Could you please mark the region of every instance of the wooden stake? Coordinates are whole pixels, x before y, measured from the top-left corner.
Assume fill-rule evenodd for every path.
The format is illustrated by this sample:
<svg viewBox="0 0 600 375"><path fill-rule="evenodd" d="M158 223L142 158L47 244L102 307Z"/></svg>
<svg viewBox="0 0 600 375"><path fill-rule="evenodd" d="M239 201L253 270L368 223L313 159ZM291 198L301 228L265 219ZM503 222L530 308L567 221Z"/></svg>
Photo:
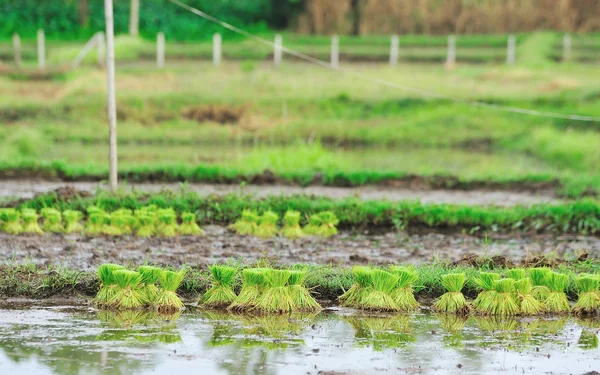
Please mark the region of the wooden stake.
<svg viewBox="0 0 600 375"><path fill-rule="evenodd" d="M221 34L217 33L216 32L213 36L213 63L216 68L220 65L222 56L222 39Z"/></svg>
<svg viewBox="0 0 600 375"><path fill-rule="evenodd" d="M339 68L339 38L336 34L332 36L331 45L331 66L334 68Z"/></svg>
<svg viewBox="0 0 600 375"><path fill-rule="evenodd" d="M38 60L38 66L40 70L45 70L45 35L43 30L39 29L37 33L37 38Z"/></svg>
<svg viewBox="0 0 600 375"><path fill-rule="evenodd" d="M399 56L399 36L397 35L393 35L391 39L390 54L390 65L392 66L396 66L398 62Z"/></svg>
<svg viewBox="0 0 600 375"><path fill-rule="evenodd" d="M159 32L157 35L157 66L160 70L164 67L165 63L165 36L163 32Z"/></svg>
<svg viewBox="0 0 600 375"><path fill-rule="evenodd" d="M113 2L113 0L105 0L106 45L106 61L107 83L107 101L109 129L109 185L112 192L116 191L118 185L117 168L117 125L116 106L115 83L115 67L114 44Z"/></svg>
<svg viewBox="0 0 600 375"><path fill-rule="evenodd" d="M14 58L15 64L17 68L21 68L22 63L21 56L21 42L19 34L15 33L13 36L14 56Z"/></svg>
<svg viewBox="0 0 600 375"><path fill-rule="evenodd" d="M274 64L276 67L280 66L282 59L282 37L280 34L276 34L275 36L274 57Z"/></svg>
<svg viewBox="0 0 600 375"><path fill-rule="evenodd" d="M516 39L515 35L509 35L508 39L507 52L507 64L512 65L515 63L516 57Z"/></svg>

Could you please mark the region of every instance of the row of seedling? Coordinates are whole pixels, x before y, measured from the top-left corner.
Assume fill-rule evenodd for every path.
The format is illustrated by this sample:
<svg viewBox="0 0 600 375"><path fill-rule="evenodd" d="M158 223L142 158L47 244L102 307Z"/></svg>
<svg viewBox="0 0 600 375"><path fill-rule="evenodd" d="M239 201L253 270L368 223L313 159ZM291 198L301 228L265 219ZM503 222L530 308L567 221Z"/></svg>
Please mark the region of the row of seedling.
<svg viewBox="0 0 600 375"><path fill-rule="evenodd" d="M241 271L242 285L238 295L235 294L234 287L235 280L238 270L233 267L218 265L209 266L212 285L201 298L200 303L206 307L215 308L225 308L236 311L250 311L262 313L284 313L296 311L313 311L319 309L320 305L312 296L304 284L307 272L303 270L285 270L266 268L246 268Z"/></svg>
<svg viewBox="0 0 600 375"><path fill-rule="evenodd" d="M325 211L315 214L309 216L307 224L303 227L300 226L301 215L299 211L288 210L284 215L282 221L283 224L281 228L278 227L279 215L272 211L266 211L260 215L257 212L249 210L243 210L241 217L229 228L237 233L243 235L251 235L263 238L273 237L280 234L288 238L298 238L309 235L324 237L329 237L337 234L337 226L339 221L335 214L330 211Z"/></svg>
<svg viewBox="0 0 600 375"><path fill-rule="evenodd" d="M569 275L555 272L547 268L533 268L528 270L516 268L507 271L507 277L503 278L498 273L482 272L473 281L482 290L473 302L468 302L462 292L467 279L465 273L452 273L441 276L441 283L446 291L434 304L434 310L441 312L464 314L472 312L484 315L539 315L547 313L559 314L572 312L579 315L596 313L600 307L600 275L584 274L577 275L578 299L574 306L569 303L566 293L569 281ZM354 285L340 297L342 305L366 310L387 311L412 311L420 307L414 296L413 286L418 280L418 274L414 269L403 267L392 267L388 270L376 269L365 267L353 267Z"/></svg>

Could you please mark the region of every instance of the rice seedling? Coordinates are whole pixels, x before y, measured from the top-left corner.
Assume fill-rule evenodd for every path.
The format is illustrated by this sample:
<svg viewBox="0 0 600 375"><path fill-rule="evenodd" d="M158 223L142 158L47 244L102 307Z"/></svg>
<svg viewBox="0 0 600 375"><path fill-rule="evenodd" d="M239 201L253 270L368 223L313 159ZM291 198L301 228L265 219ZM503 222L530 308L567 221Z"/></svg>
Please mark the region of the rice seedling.
<svg viewBox="0 0 600 375"><path fill-rule="evenodd" d="M260 217L256 212L248 210L243 210L240 218L233 224L229 226L230 229L236 232L241 235L251 235L255 234L259 221Z"/></svg>
<svg viewBox="0 0 600 375"><path fill-rule="evenodd" d="M150 210L140 209L141 210L136 210L134 214L138 224L137 229L136 235L140 237L149 237L155 234L156 229L155 224L157 219L155 213Z"/></svg>
<svg viewBox="0 0 600 375"><path fill-rule="evenodd" d="M280 270L270 269L265 272L265 277L266 287L264 292L258 300L255 308L259 311L267 313L283 313L293 311L296 307L287 287L287 283L291 275L290 270Z"/></svg>
<svg viewBox="0 0 600 375"><path fill-rule="evenodd" d="M359 307L363 309L375 311L399 311L399 307L394 300L391 295L398 284L399 277L389 272L377 269L374 269L371 273L371 281L372 287L367 295L365 295Z"/></svg>
<svg viewBox="0 0 600 375"><path fill-rule="evenodd" d="M208 267L211 273L212 279L212 283L210 287L203 296L201 302L206 306L216 308L226 307L232 304L236 297L233 287L234 281L237 271L237 269L229 266L213 265Z"/></svg>
<svg viewBox="0 0 600 375"><path fill-rule="evenodd" d="M317 235L320 229L322 221L320 215L321 214L312 214L308 219L308 224L304 226L303 231L305 234L310 235Z"/></svg>
<svg viewBox="0 0 600 375"><path fill-rule="evenodd" d="M413 311L419 307L419 303L415 300L413 289L413 285L418 279L418 274L414 269L405 267L392 267L391 272L399 277L397 287L392 291L391 296L398 307L400 311Z"/></svg>
<svg viewBox="0 0 600 375"><path fill-rule="evenodd" d="M516 280L508 278L494 281L494 286L495 292L489 311L491 315L509 316L516 315L520 312L517 302L514 297L515 290L514 285Z"/></svg>
<svg viewBox="0 0 600 375"><path fill-rule="evenodd" d="M275 212L269 210L265 212L260 216L259 220L259 224L256 228L255 235L262 238L267 238L272 237L276 235L278 231L277 226L277 222L279 218Z"/></svg>
<svg viewBox="0 0 600 375"><path fill-rule="evenodd" d="M523 279L527 277L527 273L525 269L519 268L515 268L507 270L507 277L516 281Z"/></svg>
<svg viewBox="0 0 600 375"><path fill-rule="evenodd" d="M544 302L548 296L550 292L547 285L548 280L550 276L551 270L547 268L530 268L529 271L529 276L532 282L532 295L539 301Z"/></svg>
<svg viewBox="0 0 600 375"><path fill-rule="evenodd" d="M294 239L302 237L305 235L302 229L299 224L301 215L300 216L300 212L296 211L288 210L285 214L283 218L283 227L281 230L281 232L285 237Z"/></svg>
<svg viewBox="0 0 600 375"><path fill-rule="evenodd" d="M290 272L290 276L288 280L288 284L289 294L295 306L295 309L303 311L312 311L320 309L321 307L317 301L312 296L304 284L306 276L306 271L292 270Z"/></svg>
<svg viewBox="0 0 600 375"><path fill-rule="evenodd" d="M140 266L138 269L138 273L141 275L142 291L147 304L152 305L155 303L159 294L159 290L156 284L159 280L163 271L163 270L157 267L149 266Z"/></svg>
<svg viewBox="0 0 600 375"><path fill-rule="evenodd" d="M166 209L158 209L156 214L158 219L159 224L157 227L157 234L163 237L172 237L176 235L178 228L176 222L177 217L175 211L171 208Z"/></svg>
<svg viewBox="0 0 600 375"><path fill-rule="evenodd" d="M20 222L21 216L20 212L15 209L11 208L5 208L2 213L2 221L4 222L3 227L3 231L9 234L13 234L14 235L22 233L23 228Z"/></svg>
<svg viewBox="0 0 600 375"><path fill-rule="evenodd" d="M182 223L179 228L179 232L183 235L205 235L205 233L196 222L196 214L191 212L185 212L181 214Z"/></svg>
<svg viewBox="0 0 600 375"><path fill-rule="evenodd" d="M306 234L315 235L323 237L329 237L337 234L337 229L336 227L339 222L339 220L336 216L332 211L324 211L318 214L311 215L309 219L309 223L304 227L304 231Z"/></svg>
<svg viewBox="0 0 600 375"><path fill-rule="evenodd" d="M127 209L119 209L111 213L110 218L110 226L116 228L115 233L120 233L120 235L131 234L133 230L137 223L137 221L131 210Z"/></svg>
<svg viewBox="0 0 600 375"><path fill-rule="evenodd" d="M568 275L555 272L551 272L547 282L548 288L550 292L545 300L545 304L548 312L553 313L568 313L570 310L570 306L565 291L568 285Z"/></svg>
<svg viewBox="0 0 600 375"><path fill-rule="evenodd" d="M588 350L597 349L599 345L599 341L598 337L597 332L591 331L587 329L583 329L580 336L578 340L578 347L584 350Z"/></svg>
<svg viewBox="0 0 600 375"><path fill-rule="evenodd" d="M98 211L94 210L90 211L88 208L88 220L86 224L85 230L86 234L91 235L97 235L103 233L107 216L105 212L101 210Z"/></svg>
<svg viewBox="0 0 600 375"><path fill-rule="evenodd" d="M352 268L353 278L355 282L339 299L343 306L359 308L363 303L365 296L369 294L372 288L372 279L371 275L372 271L370 268L361 266L356 266Z"/></svg>
<svg viewBox="0 0 600 375"><path fill-rule="evenodd" d="M455 273L453 274L446 274L441 277L441 282L447 292L441 296L434 306L435 310L441 312L461 314L466 314L470 312L471 308L461 291L466 281L466 275L463 273Z"/></svg>
<svg viewBox="0 0 600 375"><path fill-rule="evenodd" d="M65 210L62 214L66 224L65 227L65 233L79 233L84 231L84 227L80 222L83 217L83 213L79 211L73 210Z"/></svg>
<svg viewBox="0 0 600 375"><path fill-rule="evenodd" d="M60 233L64 232L64 228L62 222L62 217L61 212L53 208L46 207L41 209L41 215L43 219L42 229L47 232L54 233Z"/></svg>
<svg viewBox="0 0 600 375"><path fill-rule="evenodd" d="M545 308L544 304L536 299L531 293L532 288L531 285L531 280L528 278L524 278L515 282L514 285L520 310L520 313L527 316L538 315L545 312Z"/></svg>
<svg viewBox="0 0 600 375"><path fill-rule="evenodd" d="M113 301L116 295L118 290L118 286L115 279L114 275L114 271L125 269L120 265L107 263L109 264L103 264L98 267L97 273L101 282L100 288L94 300L95 304L101 307L106 307L110 305Z"/></svg>
<svg viewBox="0 0 600 375"><path fill-rule="evenodd" d="M119 236L123 235L122 228L126 220L117 212L111 213L104 213L104 220L108 219L108 224L104 224L102 227L102 234L110 236Z"/></svg>
<svg viewBox="0 0 600 375"><path fill-rule="evenodd" d="M42 234L44 233L38 223L39 216L37 212L33 209L25 208L21 210L21 217L23 222L22 233L29 233Z"/></svg>
<svg viewBox="0 0 600 375"><path fill-rule="evenodd" d="M238 311L245 310L250 310L254 308L262 293L262 289L265 284L265 275L266 269L262 268L248 268L241 271L242 280L242 287L238 296L237 296L229 307L229 309Z"/></svg>
<svg viewBox="0 0 600 375"><path fill-rule="evenodd" d="M480 272L479 277L474 279L475 284L482 290L473 302L473 305L477 312L484 314L490 314L496 292L494 286L494 282L500 278L500 274L496 273Z"/></svg>
<svg viewBox="0 0 600 375"><path fill-rule="evenodd" d="M589 314L596 313L600 307L600 291L599 293L600 280L597 275L586 274L582 274L577 277L578 294L578 300L573 308L573 312L578 315Z"/></svg>
<svg viewBox="0 0 600 375"><path fill-rule="evenodd" d="M180 310L184 307L183 303L176 292L185 276L185 270L183 270L176 272L164 270L161 274L159 279L160 285L159 293L155 303L157 311L160 313L172 313Z"/></svg>
<svg viewBox="0 0 600 375"><path fill-rule="evenodd" d="M143 307L145 304L145 299L140 286L142 278L138 272L122 269L112 270L113 277L118 287L115 296L109 301L109 305L121 309L134 309Z"/></svg>

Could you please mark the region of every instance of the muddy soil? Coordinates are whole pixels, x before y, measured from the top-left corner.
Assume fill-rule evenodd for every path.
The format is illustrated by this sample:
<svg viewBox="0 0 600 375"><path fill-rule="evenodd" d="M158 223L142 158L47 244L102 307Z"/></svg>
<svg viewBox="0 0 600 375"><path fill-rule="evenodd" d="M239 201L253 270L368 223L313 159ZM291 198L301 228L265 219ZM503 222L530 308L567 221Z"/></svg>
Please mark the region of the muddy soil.
<svg viewBox="0 0 600 375"><path fill-rule="evenodd" d="M79 235L25 235L15 236L0 234L0 260L31 261L41 265L64 264L77 269L90 270L105 262L142 264L146 261L176 266L184 264L196 264L203 265L235 259L242 259L247 262L268 258L283 264L297 263L350 265L359 264L419 263L436 259L457 261L469 255L502 256L509 260L519 261L536 254L555 252L561 260L564 255L577 256L586 251L592 258L600 255L600 238L579 236L500 236L484 239L458 234L393 232L380 234L367 234L343 233L331 239L309 238L290 240L285 238L263 239L236 235L219 226L206 226L207 237L179 237L170 239L126 237L87 237Z"/></svg>
<svg viewBox="0 0 600 375"><path fill-rule="evenodd" d="M231 193L243 193L263 197L271 195L280 195L287 196L297 194L303 194L336 198L356 197L366 200L419 200L425 203L440 203L479 205L496 205L501 206L530 205L540 203L557 203L561 202L554 197L551 191L529 192L523 191L481 190L465 191L459 190L427 189L381 186L366 186L355 188L313 186L305 187L278 185L247 185L242 188L238 185L206 184L187 184L188 189L203 195L215 194L220 195ZM94 192L104 186L94 182L76 182L70 183L33 180L6 180L0 182L0 198L30 198L39 193L46 193L67 185L83 191ZM174 183L144 183L140 184L128 184L124 189L150 192L154 192L166 189L177 191L181 189L181 185Z"/></svg>

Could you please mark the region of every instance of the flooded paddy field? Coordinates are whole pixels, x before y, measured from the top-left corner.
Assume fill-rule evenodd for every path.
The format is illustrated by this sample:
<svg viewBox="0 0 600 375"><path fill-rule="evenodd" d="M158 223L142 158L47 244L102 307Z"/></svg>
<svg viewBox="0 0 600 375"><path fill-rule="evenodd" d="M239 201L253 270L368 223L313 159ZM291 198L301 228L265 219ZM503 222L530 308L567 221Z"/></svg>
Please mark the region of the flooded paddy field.
<svg viewBox="0 0 600 375"><path fill-rule="evenodd" d="M476 374L489 373L564 374L583 374L600 368L600 352L598 348L599 321L563 317L525 318L490 318L476 317L462 318L455 315L438 315L425 312L409 315L366 315L350 309L329 308L315 314L266 316L238 315L189 307L179 315L163 316L144 311L109 312L65 305L13 302L0 304L0 373L7 374L158 374L187 373L220 374L354 374L401 373Z"/></svg>

